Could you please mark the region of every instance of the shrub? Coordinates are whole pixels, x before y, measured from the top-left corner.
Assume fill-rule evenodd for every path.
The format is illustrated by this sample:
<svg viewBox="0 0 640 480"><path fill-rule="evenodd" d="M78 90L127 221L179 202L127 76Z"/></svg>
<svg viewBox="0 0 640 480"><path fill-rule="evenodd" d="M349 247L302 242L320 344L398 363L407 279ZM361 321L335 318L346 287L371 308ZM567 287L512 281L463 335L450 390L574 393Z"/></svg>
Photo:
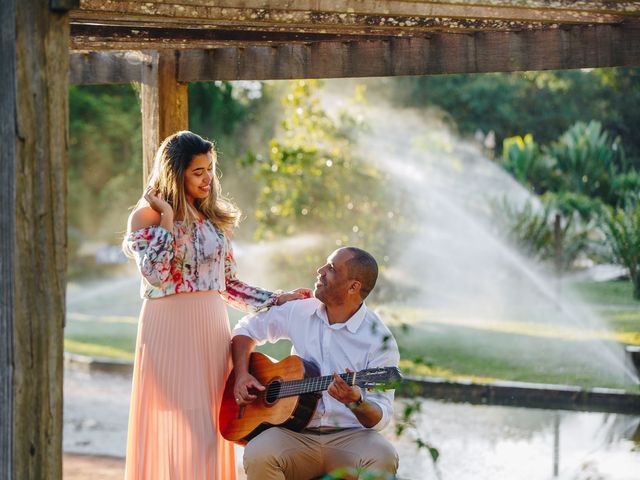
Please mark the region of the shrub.
<svg viewBox="0 0 640 480"><path fill-rule="evenodd" d="M633 284L633 297L640 300L640 202L637 197L634 201L628 201L624 208L610 208L606 210L603 216L602 228L610 246L613 259L618 263L625 266L629 271L630 280Z"/></svg>

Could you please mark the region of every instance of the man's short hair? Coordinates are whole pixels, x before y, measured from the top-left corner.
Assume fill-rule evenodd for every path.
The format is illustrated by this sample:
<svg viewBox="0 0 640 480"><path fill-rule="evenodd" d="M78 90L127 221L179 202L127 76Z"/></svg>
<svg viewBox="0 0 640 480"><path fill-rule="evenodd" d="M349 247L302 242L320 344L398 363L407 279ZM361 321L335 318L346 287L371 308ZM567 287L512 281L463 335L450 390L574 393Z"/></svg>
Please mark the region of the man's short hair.
<svg viewBox="0 0 640 480"><path fill-rule="evenodd" d="M344 247L354 255L346 262L347 270L350 279L355 279L361 283L361 287L360 291L362 300L364 300L374 288L378 277L378 265L375 259L372 255L365 251L356 247Z"/></svg>

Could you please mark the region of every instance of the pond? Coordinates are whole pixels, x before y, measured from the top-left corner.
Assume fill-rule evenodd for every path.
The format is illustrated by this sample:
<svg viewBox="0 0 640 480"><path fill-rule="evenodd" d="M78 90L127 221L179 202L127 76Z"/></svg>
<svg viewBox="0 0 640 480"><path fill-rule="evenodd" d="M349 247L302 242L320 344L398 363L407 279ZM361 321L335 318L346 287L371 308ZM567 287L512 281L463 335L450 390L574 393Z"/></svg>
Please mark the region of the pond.
<svg viewBox="0 0 640 480"><path fill-rule="evenodd" d="M521 479L590 479L625 480L640 479L640 411L638 416L601 413L560 411L536 409L447 403L433 400L423 400L421 404L421 412L415 416L417 430L423 439L438 449L440 456L437 462L437 469L442 480ZM401 453L401 465L399 473L402 478L418 480L438 477L428 452L422 449L418 454L409 435L394 442Z"/></svg>

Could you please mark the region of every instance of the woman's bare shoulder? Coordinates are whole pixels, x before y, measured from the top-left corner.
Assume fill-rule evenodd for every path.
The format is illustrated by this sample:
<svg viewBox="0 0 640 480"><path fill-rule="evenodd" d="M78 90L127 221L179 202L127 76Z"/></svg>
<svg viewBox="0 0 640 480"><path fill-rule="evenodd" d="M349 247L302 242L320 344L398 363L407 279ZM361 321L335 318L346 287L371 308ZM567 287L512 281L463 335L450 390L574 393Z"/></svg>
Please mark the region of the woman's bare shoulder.
<svg viewBox="0 0 640 480"><path fill-rule="evenodd" d="M129 226L128 230L131 232L155 225L160 225L161 221L161 215L156 211L150 207L144 206L133 211L129 217Z"/></svg>

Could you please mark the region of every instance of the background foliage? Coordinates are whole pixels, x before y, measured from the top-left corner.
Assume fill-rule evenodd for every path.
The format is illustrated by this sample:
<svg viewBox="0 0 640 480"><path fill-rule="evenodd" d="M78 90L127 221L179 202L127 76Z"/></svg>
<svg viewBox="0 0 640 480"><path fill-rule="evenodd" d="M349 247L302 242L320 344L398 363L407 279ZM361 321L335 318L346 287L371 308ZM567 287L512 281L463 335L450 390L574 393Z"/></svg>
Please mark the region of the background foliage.
<svg viewBox="0 0 640 480"><path fill-rule="evenodd" d="M640 68L604 69L515 73L511 74L484 74L408 77L393 79L392 95L399 104L415 107L433 105L445 110L461 133L471 135L479 130L485 133L495 131L498 147L508 137L530 133L541 143L551 142L575 123L579 121L587 123L597 119L614 138L619 136L628 153L631 162L636 168L640 167L640 138L635 127L640 124Z"/></svg>
<svg viewBox="0 0 640 480"><path fill-rule="evenodd" d="M495 133L496 157L517 180L540 197L540 206L501 206L503 220L514 241L543 262L560 262L566 270L579 255L605 259L601 243L612 259L620 248L635 248L631 243L615 246L616 235L604 235L610 210L629 216L627 204L637 201L640 190L640 137L636 128L640 123L640 69L620 68L570 71L393 78L367 81L371 99L384 94L398 105L441 110L454 128L464 135ZM311 231L324 240L321 249L348 243L357 243L386 259L402 246L392 244L391 231L407 227L406 200L395 194L388 178L359 156L353 146L365 126L344 110L333 119L320 102L322 82L297 82L226 82L194 83L189 86L190 129L217 142L223 187L245 211L245 222L238 235L242 238L272 239ZM69 235L71 264L77 261L80 246L95 241L119 244L129 210L141 193L141 127L137 92L131 85L71 86L70 97ZM557 258L557 237L553 228L556 216L561 214L563 258ZM304 260L308 264L318 263L314 253ZM624 258L635 258L631 250ZM357 90L351 97L362 98Z"/></svg>

